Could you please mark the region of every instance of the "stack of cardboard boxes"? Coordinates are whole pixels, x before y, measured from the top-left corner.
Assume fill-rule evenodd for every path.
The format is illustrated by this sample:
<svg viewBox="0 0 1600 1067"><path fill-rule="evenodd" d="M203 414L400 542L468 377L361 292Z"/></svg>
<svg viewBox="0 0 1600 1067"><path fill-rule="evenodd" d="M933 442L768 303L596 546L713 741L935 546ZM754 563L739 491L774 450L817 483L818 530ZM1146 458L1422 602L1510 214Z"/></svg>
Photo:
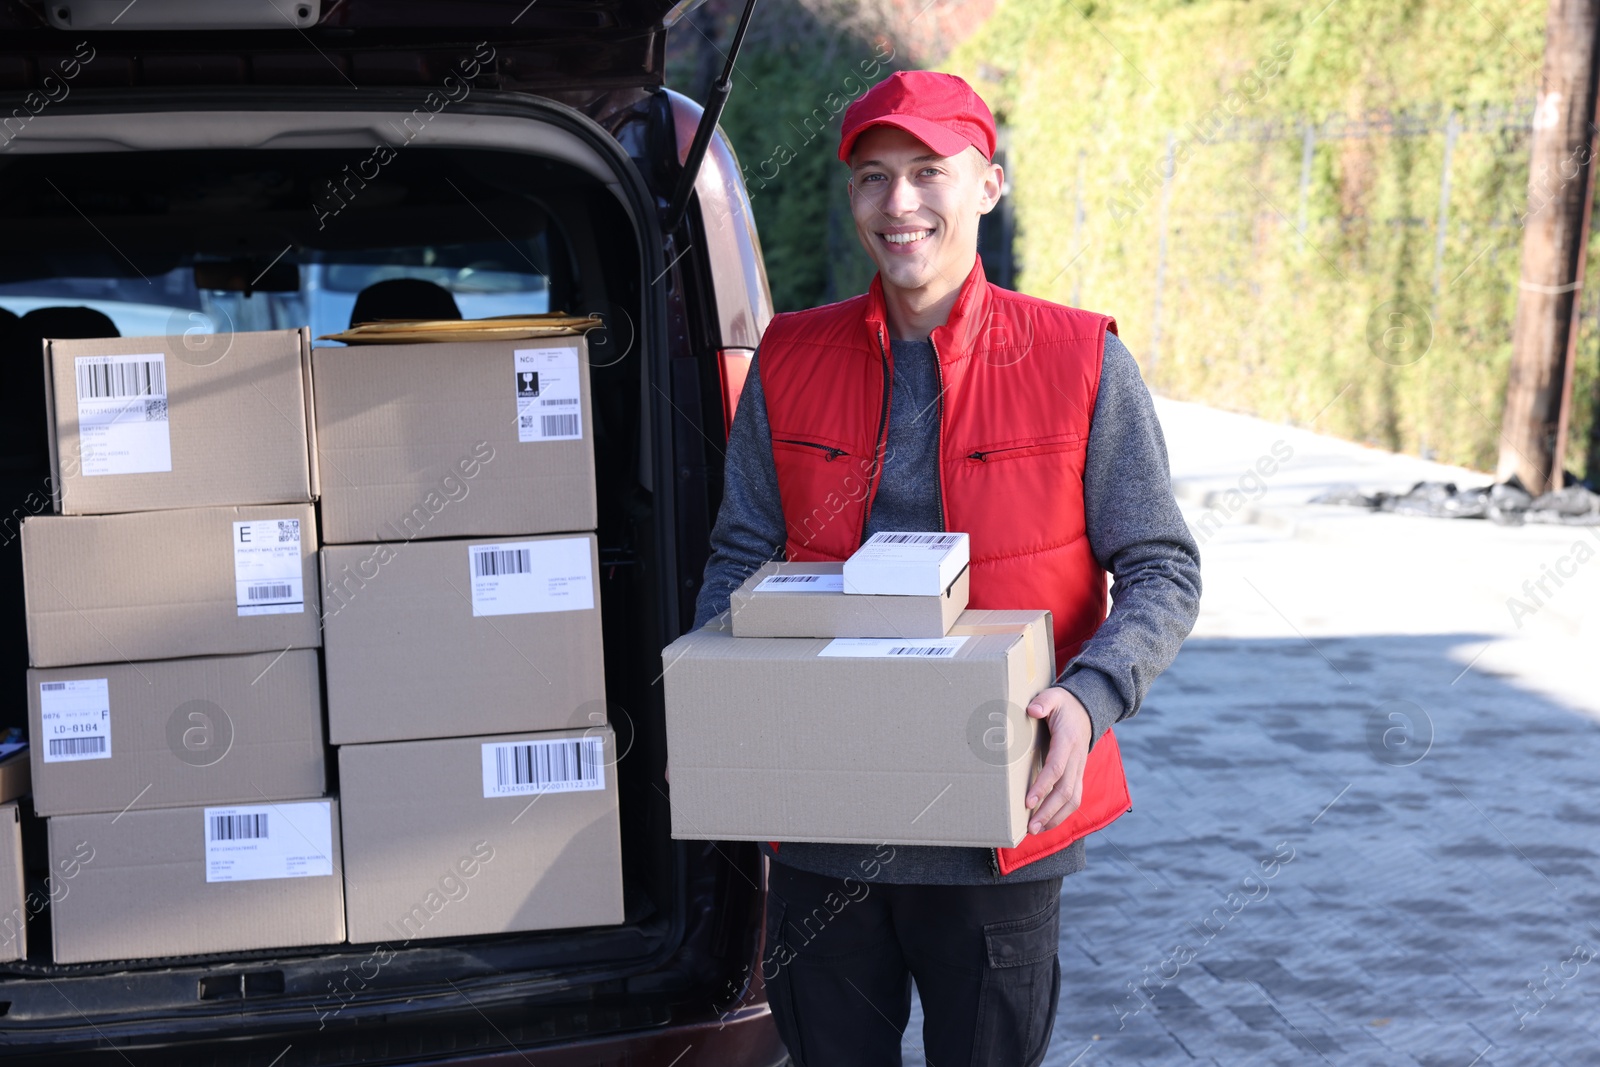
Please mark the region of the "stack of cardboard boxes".
<svg viewBox="0 0 1600 1067"><path fill-rule="evenodd" d="M316 349L305 330L225 335L192 350L184 337L46 342L56 513L23 523L33 808L48 819L51 930L56 963L195 955L345 942L389 942L623 921L615 740L607 723L600 620L592 423L586 348L582 337ZM0 803L0 959L26 957L26 918L44 909L23 898L17 805ZM0 763L0 801L28 790L9 763ZM338 746L338 797L329 794L328 742Z"/></svg>
<svg viewBox="0 0 1600 1067"><path fill-rule="evenodd" d="M1053 649L1048 611L967 610L969 543L965 533L877 533L844 563L768 563L734 592L725 616L675 641L662 653L672 784L672 833L676 838L988 846L1016 846L1026 834L1025 793L1046 744L1039 725L1025 715L1027 703L1053 679Z"/></svg>
<svg viewBox="0 0 1600 1067"><path fill-rule="evenodd" d="M607 723L601 634L590 384L585 344L580 336L536 340L380 345L314 351L315 415L322 485L325 657L330 741L338 747L350 941L374 942L614 923L623 921L614 734Z"/></svg>
<svg viewBox="0 0 1600 1067"><path fill-rule="evenodd" d="M47 344L47 390L57 515L29 517L21 529L30 665L28 688L34 809L49 818L53 951L59 963L321 944L344 939L338 803L325 795L314 509L317 476L309 440L309 337L301 330L239 335L198 355L180 337L55 341Z"/></svg>

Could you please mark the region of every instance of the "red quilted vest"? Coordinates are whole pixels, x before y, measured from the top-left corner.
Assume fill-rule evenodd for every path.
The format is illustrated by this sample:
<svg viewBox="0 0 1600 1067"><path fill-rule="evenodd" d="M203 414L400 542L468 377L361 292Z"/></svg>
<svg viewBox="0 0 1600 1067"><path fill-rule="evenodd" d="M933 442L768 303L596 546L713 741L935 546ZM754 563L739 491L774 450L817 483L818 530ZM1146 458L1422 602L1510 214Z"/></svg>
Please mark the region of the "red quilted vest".
<svg viewBox="0 0 1600 1067"><path fill-rule="evenodd" d="M1106 576L1094 558L1086 535L1082 481L1106 333L1117 328L1110 317L1062 306L990 285L976 256L947 322L931 332L943 388L938 412L940 499L944 530L968 532L971 542L970 607L1051 610L1057 666L1066 664L1105 619L1107 609ZM887 437L892 363L881 280L875 276L867 294L826 306L774 316L761 339L758 364L767 410L791 561L845 560L860 544L880 475L879 457ZM1081 806L1059 826L996 852L1001 874L1059 850L1129 811L1128 792L1115 736L1109 731L1094 744L1087 760Z"/></svg>

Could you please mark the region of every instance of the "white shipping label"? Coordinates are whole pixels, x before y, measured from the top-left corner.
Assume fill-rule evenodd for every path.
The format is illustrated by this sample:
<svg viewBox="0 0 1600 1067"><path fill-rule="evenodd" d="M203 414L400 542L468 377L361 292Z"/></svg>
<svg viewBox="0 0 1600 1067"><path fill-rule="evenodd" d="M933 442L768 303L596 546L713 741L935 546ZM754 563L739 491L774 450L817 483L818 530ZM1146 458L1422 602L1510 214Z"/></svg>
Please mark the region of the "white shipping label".
<svg viewBox="0 0 1600 1067"><path fill-rule="evenodd" d="M584 610L594 607L593 576L589 541L583 537L542 541L528 541L468 546L473 616L484 616Z"/></svg>
<svg viewBox="0 0 1600 1067"><path fill-rule="evenodd" d="M579 354L576 347L514 350L519 443L581 439L583 435Z"/></svg>
<svg viewBox="0 0 1600 1067"><path fill-rule="evenodd" d="M605 788L604 751L603 737L586 737L520 742L494 742L482 744L483 797L488 798L546 793L600 790Z"/></svg>
<svg viewBox="0 0 1600 1067"><path fill-rule="evenodd" d="M843 574L771 574L755 587L755 592L798 592L843 593Z"/></svg>
<svg viewBox="0 0 1600 1067"><path fill-rule="evenodd" d="M40 683L41 733L44 744L43 759L45 763L112 758L109 712L108 679L98 678Z"/></svg>
<svg viewBox="0 0 1600 1067"><path fill-rule="evenodd" d="M204 808L206 882L218 882L325 876L333 875L331 804L327 801Z"/></svg>
<svg viewBox="0 0 1600 1067"><path fill-rule="evenodd" d="M81 471L85 476L167 472L172 470L164 353L84 357L75 357Z"/></svg>
<svg viewBox="0 0 1600 1067"><path fill-rule="evenodd" d="M896 658L900 657L933 659L952 658L968 639L965 635L952 637L917 639L858 639L846 638L834 639L817 654L822 657L851 658Z"/></svg>
<svg viewBox="0 0 1600 1067"><path fill-rule="evenodd" d="M242 616L302 613L304 609L303 565L300 519L233 522L233 546L237 615Z"/></svg>
<svg viewBox="0 0 1600 1067"><path fill-rule="evenodd" d="M939 560L957 544L964 535L960 533L903 533L881 532L874 535L858 548L851 559L878 562L922 562Z"/></svg>

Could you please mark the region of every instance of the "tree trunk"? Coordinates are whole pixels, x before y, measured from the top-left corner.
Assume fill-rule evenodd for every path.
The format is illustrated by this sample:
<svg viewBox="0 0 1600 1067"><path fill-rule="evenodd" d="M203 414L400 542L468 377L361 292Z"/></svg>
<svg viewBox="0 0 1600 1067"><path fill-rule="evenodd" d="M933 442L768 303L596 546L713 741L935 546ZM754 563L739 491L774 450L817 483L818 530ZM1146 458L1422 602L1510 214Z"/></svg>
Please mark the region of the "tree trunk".
<svg viewBox="0 0 1600 1067"><path fill-rule="evenodd" d="M1528 206L1523 241L1522 272L1513 332L1513 352L1502 425L1498 479L1516 477L1533 494L1561 487L1575 339L1575 310L1582 283L1593 175L1595 96L1595 54L1600 15L1600 0L1550 0L1542 82L1533 123Z"/></svg>

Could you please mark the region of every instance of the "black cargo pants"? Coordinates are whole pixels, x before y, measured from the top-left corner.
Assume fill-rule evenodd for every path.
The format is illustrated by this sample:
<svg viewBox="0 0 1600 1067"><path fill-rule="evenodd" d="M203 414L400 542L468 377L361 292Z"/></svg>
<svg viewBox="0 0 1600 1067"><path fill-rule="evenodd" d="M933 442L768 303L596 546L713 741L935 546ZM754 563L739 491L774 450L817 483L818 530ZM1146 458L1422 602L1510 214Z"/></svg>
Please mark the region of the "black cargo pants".
<svg viewBox="0 0 1600 1067"><path fill-rule="evenodd" d="M913 977L924 1009L923 1041L928 1067L1038 1067L1049 1046L1059 994L1058 942L1061 877L1026 882L971 886L900 885L820 876L773 861L770 866L763 973L776 1026L797 1067L900 1067L902 1036L909 1017Z"/></svg>

